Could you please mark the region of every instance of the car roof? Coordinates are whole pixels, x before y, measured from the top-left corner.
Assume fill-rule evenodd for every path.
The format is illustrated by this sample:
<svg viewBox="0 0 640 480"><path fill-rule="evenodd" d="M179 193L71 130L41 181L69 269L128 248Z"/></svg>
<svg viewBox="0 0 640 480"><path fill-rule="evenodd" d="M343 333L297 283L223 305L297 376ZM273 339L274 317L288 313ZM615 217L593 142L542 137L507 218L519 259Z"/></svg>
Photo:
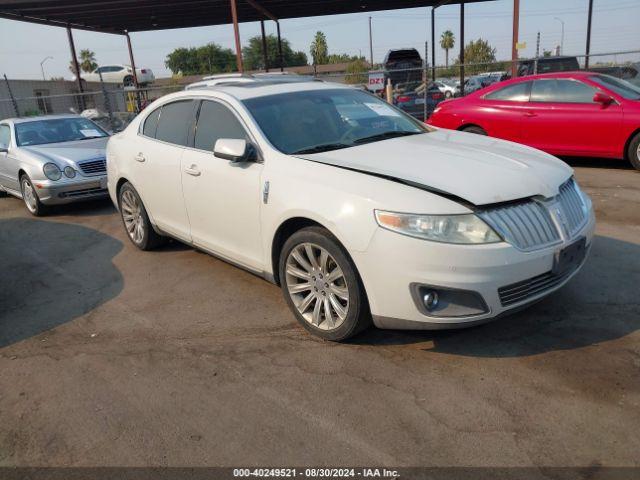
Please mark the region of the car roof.
<svg viewBox="0 0 640 480"><path fill-rule="evenodd" d="M302 80L299 82L289 80L285 82L274 79L267 80L253 81L235 82L230 79L230 81L210 86L203 86L199 88L187 90L173 94L176 97L192 95L195 93L202 95L213 94L217 92L221 92L240 100L284 93L290 93L298 91L328 90L337 89L352 89L356 87L343 84L315 81Z"/></svg>
<svg viewBox="0 0 640 480"><path fill-rule="evenodd" d="M85 118L81 116L74 114L58 114L56 115L44 115L25 117L19 117L7 118L0 121L5 122L11 122L15 124L25 123L34 121L45 120L49 120L69 118Z"/></svg>

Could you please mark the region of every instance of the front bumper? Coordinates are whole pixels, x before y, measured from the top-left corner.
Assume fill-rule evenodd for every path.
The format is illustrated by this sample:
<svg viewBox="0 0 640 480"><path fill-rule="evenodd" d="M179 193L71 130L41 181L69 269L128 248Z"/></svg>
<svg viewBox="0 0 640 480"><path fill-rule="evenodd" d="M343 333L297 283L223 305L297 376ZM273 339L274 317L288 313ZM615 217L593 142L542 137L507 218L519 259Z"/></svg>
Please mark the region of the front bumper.
<svg viewBox="0 0 640 480"><path fill-rule="evenodd" d="M97 175L99 176L87 177L77 176L72 179L63 179L56 181L33 181L34 185L39 198L41 202L46 205L56 205L105 198L108 196L107 185L107 175Z"/></svg>
<svg viewBox="0 0 640 480"><path fill-rule="evenodd" d="M455 245L425 241L401 235L381 228L377 230L366 252L354 252L352 256L358 268L366 290L375 325L380 328L407 329L435 329L458 328L479 324L516 311L543 298L566 284L580 269L584 262L561 278L549 283L549 287L536 291L522 300L503 306L498 289L532 279L542 278L553 270L555 253L584 236L589 250L595 230L595 218L592 211L588 221L574 237L554 246L531 252L521 252L506 242L484 245ZM420 311L412 294L412 285L416 284L438 286L443 288L475 292L481 296L487 308L485 313L460 317L431 316Z"/></svg>

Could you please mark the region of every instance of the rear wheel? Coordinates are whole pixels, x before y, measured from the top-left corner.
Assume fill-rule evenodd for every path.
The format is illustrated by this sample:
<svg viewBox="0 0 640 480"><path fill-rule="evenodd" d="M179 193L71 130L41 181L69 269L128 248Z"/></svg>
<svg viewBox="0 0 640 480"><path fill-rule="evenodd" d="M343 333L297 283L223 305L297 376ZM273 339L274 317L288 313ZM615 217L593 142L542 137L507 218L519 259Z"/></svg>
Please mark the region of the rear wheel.
<svg viewBox="0 0 640 480"><path fill-rule="evenodd" d="M151 250L163 243L164 238L155 231L150 221L145 208L139 196L133 186L127 181L120 189L118 196L119 209L124 226L128 236L134 245L143 251Z"/></svg>
<svg viewBox="0 0 640 480"><path fill-rule="evenodd" d="M47 207L41 203L36 190L27 174L24 174L20 179L20 186L23 200L28 211L35 216L44 216L47 212Z"/></svg>
<svg viewBox="0 0 640 480"><path fill-rule="evenodd" d="M125 76L123 80L123 85L126 86L131 87L129 86L134 86L134 83L133 76L129 75L127 76Z"/></svg>
<svg viewBox="0 0 640 480"><path fill-rule="evenodd" d="M464 132L487 136L487 132L479 126L471 125L472 126L468 126L461 129Z"/></svg>
<svg viewBox="0 0 640 480"><path fill-rule="evenodd" d="M627 155L628 159L633 167L637 170L640 170L640 132L634 136L629 144Z"/></svg>
<svg viewBox="0 0 640 480"><path fill-rule="evenodd" d="M331 233L320 227L307 227L293 234L285 243L281 252L279 266L280 281L285 300L300 323L309 331L315 335L328 340L337 341L345 340L359 333L370 325L370 315L365 292L354 266L344 249Z"/></svg>
<svg viewBox="0 0 640 480"><path fill-rule="evenodd" d="M448 99L451 98L453 96L452 92L447 90L444 95L446 96L444 97Z"/></svg>

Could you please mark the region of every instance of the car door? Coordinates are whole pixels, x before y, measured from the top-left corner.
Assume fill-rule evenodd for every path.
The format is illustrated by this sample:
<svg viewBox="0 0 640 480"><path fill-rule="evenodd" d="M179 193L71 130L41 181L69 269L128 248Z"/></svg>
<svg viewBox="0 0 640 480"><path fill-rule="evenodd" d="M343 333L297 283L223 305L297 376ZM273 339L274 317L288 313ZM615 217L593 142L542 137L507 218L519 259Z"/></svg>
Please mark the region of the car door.
<svg viewBox="0 0 640 480"><path fill-rule="evenodd" d="M16 153L15 146L12 146L12 137L11 128L9 124L4 123L0 125L0 146L4 147L9 151L5 152L0 152L0 184L3 188L15 191L19 191L18 169L18 161L15 155Z"/></svg>
<svg viewBox="0 0 640 480"><path fill-rule="evenodd" d="M538 79L533 82L530 101L524 114L523 129L523 143L557 155L573 155L606 156L615 152L615 141L619 135L622 119L622 107L615 102L607 106L594 102L593 98L598 89L575 79L562 78L560 79Z"/></svg>
<svg viewBox="0 0 640 480"><path fill-rule="evenodd" d="M132 181L150 215L157 226L164 231L188 242L191 241L189 223L183 197L181 167L181 162L193 123L197 102L191 98L167 103L151 112L143 121L131 162L132 166Z"/></svg>
<svg viewBox="0 0 640 480"><path fill-rule="evenodd" d="M184 196L191 227L191 234L194 244L249 268L261 271L264 267L260 226L261 198L261 176L264 164L257 162L234 163L214 156L213 149L217 140L221 138L243 139L250 140L250 136L240 117L226 103L203 99L199 109L192 148L186 150L182 158L182 172Z"/></svg>
<svg viewBox="0 0 640 480"><path fill-rule="evenodd" d="M520 143L522 139L522 132L523 114L528 104L532 81L520 81L490 92L479 99L477 107L478 119L470 118L466 121L476 123L484 129L491 136Z"/></svg>

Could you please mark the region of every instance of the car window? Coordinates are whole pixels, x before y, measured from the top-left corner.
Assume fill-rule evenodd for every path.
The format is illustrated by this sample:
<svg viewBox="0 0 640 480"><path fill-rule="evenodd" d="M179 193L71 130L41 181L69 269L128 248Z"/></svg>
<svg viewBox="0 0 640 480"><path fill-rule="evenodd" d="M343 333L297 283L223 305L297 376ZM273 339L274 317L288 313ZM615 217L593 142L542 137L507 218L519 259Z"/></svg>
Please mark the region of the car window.
<svg viewBox="0 0 640 480"><path fill-rule="evenodd" d="M242 139L249 139L246 131L238 119L231 110L225 106L217 102L211 101L203 101L200 110L197 122L195 137L194 148L211 152L217 140L221 138Z"/></svg>
<svg viewBox="0 0 640 480"><path fill-rule="evenodd" d="M11 136L10 132L10 128L8 125L2 124L4 125L0 125L0 146L2 146L6 148L10 145L10 140Z"/></svg>
<svg viewBox="0 0 640 480"><path fill-rule="evenodd" d="M566 79L544 79L534 81L531 92L531 102L538 102L578 103L593 103L593 97L597 90L594 88L578 81Z"/></svg>
<svg viewBox="0 0 640 480"><path fill-rule="evenodd" d="M183 146L187 146L188 130L192 123L194 110L194 100L182 100L163 105L158 122L155 138L162 141Z"/></svg>
<svg viewBox="0 0 640 480"><path fill-rule="evenodd" d="M529 99L529 94L532 82L521 82L498 89L488 94L483 98L495 100L521 102L527 102Z"/></svg>
<svg viewBox="0 0 640 480"><path fill-rule="evenodd" d="M93 122L88 119L80 117L70 117L68 118L54 118L42 120L25 121L15 125L16 142L17 146L28 146L77 141L89 140L97 138L107 137L109 135L103 129Z"/></svg>
<svg viewBox="0 0 640 480"><path fill-rule="evenodd" d="M162 107L155 109L151 114L150 113L144 121L143 130L142 134L148 137L155 138L157 126L158 121Z"/></svg>
<svg viewBox="0 0 640 480"><path fill-rule="evenodd" d="M640 100L640 87L634 85L624 80L605 75L590 76L590 80L591 80L609 89L626 99Z"/></svg>

